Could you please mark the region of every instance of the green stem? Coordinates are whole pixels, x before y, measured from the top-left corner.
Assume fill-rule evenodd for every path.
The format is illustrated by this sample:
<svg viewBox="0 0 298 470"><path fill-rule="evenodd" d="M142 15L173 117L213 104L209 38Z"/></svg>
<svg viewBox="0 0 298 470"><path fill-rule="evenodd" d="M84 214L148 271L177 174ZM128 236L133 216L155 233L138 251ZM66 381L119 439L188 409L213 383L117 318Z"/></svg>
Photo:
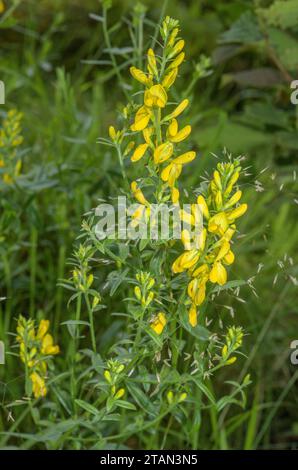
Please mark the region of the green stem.
<svg viewBox="0 0 298 470"><path fill-rule="evenodd" d="M91 340L92 344L93 351L96 352L96 342L94 326L93 310L92 310L89 299L88 294L85 294L85 299L88 311L90 327Z"/></svg>
<svg viewBox="0 0 298 470"><path fill-rule="evenodd" d="M35 304L36 286L36 282L37 260L37 250L38 232L35 226L31 226L30 245L30 306L29 310L30 312L30 316L33 317L35 312Z"/></svg>

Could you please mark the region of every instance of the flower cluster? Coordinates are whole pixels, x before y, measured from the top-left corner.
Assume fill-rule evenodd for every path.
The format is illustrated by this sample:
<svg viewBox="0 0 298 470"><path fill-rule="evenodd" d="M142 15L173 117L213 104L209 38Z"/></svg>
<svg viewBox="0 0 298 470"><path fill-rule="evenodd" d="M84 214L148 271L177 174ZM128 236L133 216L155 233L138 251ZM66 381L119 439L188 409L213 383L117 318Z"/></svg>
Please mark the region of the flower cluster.
<svg viewBox="0 0 298 470"><path fill-rule="evenodd" d="M155 295L152 290L155 284L155 280L151 277L150 273L144 272L142 271L136 275L136 279L138 283L135 287L134 291L136 299L140 302L141 305L144 310L151 304L154 299ZM165 314L162 312L157 312L152 318L150 322L150 327L156 334L160 335L164 329L166 325L167 321Z"/></svg>
<svg viewBox="0 0 298 470"><path fill-rule="evenodd" d="M109 395L107 403L107 407L110 409L116 404L117 406L117 401L123 397L125 393L125 389L121 388L117 389L118 384L122 379L121 374L126 367L117 360L111 359L107 361L107 368L103 374L104 378L109 386Z"/></svg>
<svg viewBox="0 0 298 470"><path fill-rule="evenodd" d="M234 363L237 359L236 356L234 356L230 357L232 353L239 349L242 344L244 334L243 333L243 329L240 327L231 326L233 327L229 327L225 338L225 343L223 347L222 346L221 356L223 361L225 361L225 365L229 365Z"/></svg>
<svg viewBox="0 0 298 470"><path fill-rule="evenodd" d="M18 319L17 328L17 341L19 344L19 352L21 361L25 364L26 373L29 377L31 381L31 389L35 398L44 397L47 392L46 382L47 370L47 363L49 359L49 356L55 355L59 353L59 346L54 344L52 335L48 331L51 323L47 320L42 319L36 331L33 319L25 319L21 314Z"/></svg>
<svg viewBox="0 0 298 470"><path fill-rule="evenodd" d="M7 113L7 117L4 119L2 127L0 130L0 169L3 181L7 184L11 184L19 175L21 171L21 167L22 163L17 154L17 147L21 145L23 141L23 138L21 134L22 129L21 128L22 113L18 112L16 109L12 109Z"/></svg>
<svg viewBox="0 0 298 470"><path fill-rule="evenodd" d="M132 224L138 225L143 218L146 223L151 215L151 204L142 191L143 184L156 186L155 198L158 203L170 200L178 208L181 220L191 228L182 230L181 239L184 245L184 251L174 262L172 266L173 273L188 272L191 278L188 287L189 305L189 322L194 328L197 324L197 309L205 301L208 283L223 285L227 282L226 266L232 264L235 258L231 248L231 240L236 230L235 221L247 211L247 205L239 203L242 193L236 185L241 169L239 160L219 163L205 194L198 195L197 204L191 204L191 214L181 209L180 194L177 183L184 165L195 159L196 153L191 150L181 153L180 144L191 134L191 126L187 125L180 130L177 119L189 104L186 98L172 110L164 112L169 105L168 96L169 90L175 81L178 74L178 70L184 59L184 42L179 36L179 23L167 16L161 27L161 34L163 42L161 55L156 55L151 48L147 54L147 71L132 66L130 70L133 77L145 87L142 102L139 106L128 104L123 114L127 120L133 110L133 123L118 131L111 126L109 132L113 144L121 154L121 145L125 136L132 134L142 139L138 144L133 140L126 146L123 156L130 154L134 164L147 156L147 166L151 179L131 182L130 188L133 198L139 203L132 215ZM150 324L156 333L161 334L167 322L164 312L159 312ZM135 295L142 305L146 307L152 302L154 295L151 291L146 298L142 286L136 286ZM202 220L201 229L197 230L197 220L200 216Z"/></svg>
<svg viewBox="0 0 298 470"><path fill-rule="evenodd" d="M133 77L145 87L143 98L143 102L137 109L134 116L134 122L129 128L134 134L141 133L142 142L135 146L135 142L131 140L125 151L126 155L134 149L131 158L131 162L137 162L145 156L149 155L149 163L153 165L154 172L159 175L165 186L170 188L173 203L177 203L179 199L179 191L177 187L177 180L181 173L183 166L194 159L196 155L192 150L179 155L179 143L185 140L191 133L191 126L187 125L179 130L177 118L185 109L189 103L186 98L171 111L166 113L164 111L168 104L168 93L178 74L178 70L185 57L184 48L184 41L178 37L179 31L179 22L166 16L161 28L161 33L163 41L163 47L162 56L157 56L151 48L147 52L147 71L145 72L133 66L129 69ZM109 134L114 143L122 139L123 133L117 131L111 126L109 130ZM142 200L144 198L136 188L136 182L132 182L132 189L135 198L139 195ZM139 202L142 206L135 217L139 218L140 213L144 212L145 200Z"/></svg>
<svg viewBox="0 0 298 470"><path fill-rule="evenodd" d="M199 233L192 234L190 230L182 230L182 240L185 250L173 263L172 268L174 273L188 272L191 277L188 287L188 294L191 300L191 305L189 311L189 321L192 326L197 326L197 309L206 299L206 289L208 282L222 286L227 282L227 272L225 266L233 263L235 258L234 254L231 249L231 240L236 230L235 221L247 211L247 204L238 204L243 193L235 186L240 175L241 167L238 160L233 162L218 164L208 188L206 196L198 195L197 204L191 205L192 213L187 216L191 226L195 224L198 207L203 217L203 226ZM187 215L182 214L182 218Z"/></svg>

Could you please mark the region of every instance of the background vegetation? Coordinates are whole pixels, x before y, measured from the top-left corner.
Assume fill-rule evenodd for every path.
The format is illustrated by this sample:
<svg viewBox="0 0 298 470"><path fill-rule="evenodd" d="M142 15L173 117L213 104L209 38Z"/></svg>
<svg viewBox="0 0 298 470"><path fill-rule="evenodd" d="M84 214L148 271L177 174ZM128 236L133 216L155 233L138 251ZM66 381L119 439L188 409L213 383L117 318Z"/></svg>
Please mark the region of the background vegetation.
<svg viewBox="0 0 298 470"><path fill-rule="evenodd" d="M73 253L75 238L79 236L82 216L95 207L99 199L117 196L121 174L114 151L96 144L97 137L106 137L109 125L115 121L133 85L128 70L132 61L136 62L156 30L156 25L166 13L179 20L186 44L187 61L181 69L181 77L175 90L177 97L191 96L191 105L187 120L193 124L192 141L200 157L185 169L184 184L190 192L199 186L202 176L213 167L225 148L234 155L246 155L245 201L249 206L249 212L241 221L241 235L236 246L237 262L233 270L233 277L247 281L239 296L221 297L221 303L214 303L208 316L220 327L229 324L232 313L248 334L244 341L245 356L233 368L234 379L242 377L250 370L253 383L247 390L248 401L244 409L231 405L212 429L202 426L200 448L298 448L297 368L290 363L290 342L297 338L297 193L298 107L290 103L290 82L298 76L298 0L250 1L239 0L221 1L174 0L168 1L113 1L102 18L102 3L94 0L44 0L39 2L29 1L4 2L6 8L0 19L1 49L0 78L6 84L6 105L0 107L0 118L10 109L16 108L23 113L22 175L14 188L1 182L0 213L0 284L1 290L0 335L11 354L0 370L1 432L14 431L11 437L4 433L5 445L23 446L22 433L36 433L34 422L29 419L12 429L13 421L20 417L24 405L14 403L24 395L21 366L13 355L13 340L6 332L15 332L18 314L48 318L51 322L55 340L61 347L61 354L54 359L59 367L65 359L69 335L66 327L59 324L72 318L72 304L68 308L69 292L57 282L71 275L67 261ZM114 289L109 267L101 266L97 279L106 307L96 315L98 349L104 355L121 332L124 319L112 317L110 312L121 312L125 286ZM41 448L55 448L60 437L49 436L35 444ZM226 368L217 378L217 388L221 388L227 373ZM145 445L136 438L124 444L134 448ZM175 448L177 436L170 434L167 446ZM49 422L54 422L55 412L48 403ZM27 434L24 438L28 448L33 445ZM45 429L50 429L49 423L43 422Z"/></svg>

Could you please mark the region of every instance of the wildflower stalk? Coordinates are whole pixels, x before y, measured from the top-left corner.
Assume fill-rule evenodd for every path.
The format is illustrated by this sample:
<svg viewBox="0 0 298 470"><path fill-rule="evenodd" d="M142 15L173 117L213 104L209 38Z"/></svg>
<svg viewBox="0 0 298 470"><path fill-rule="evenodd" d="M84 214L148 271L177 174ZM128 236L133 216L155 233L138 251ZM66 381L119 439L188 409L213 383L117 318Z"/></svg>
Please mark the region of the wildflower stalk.
<svg viewBox="0 0 298 470"><path fill-rule="evenodd" d="M85 294L85 299L87 307L89 318L90 328L91 340L93 351L96 352L96 341L94 325L93 309L91 307L89 298L88 294Z"/></svg>
<svg viewBox="0 0 298 470"><path fill-rule="evenodd" d="M35 310L35 304L36 286L36 282L37 260L37 250L38 236L38 232L35 226L33 225L31 226L30 243L30 316L33 317Z"/></svg>

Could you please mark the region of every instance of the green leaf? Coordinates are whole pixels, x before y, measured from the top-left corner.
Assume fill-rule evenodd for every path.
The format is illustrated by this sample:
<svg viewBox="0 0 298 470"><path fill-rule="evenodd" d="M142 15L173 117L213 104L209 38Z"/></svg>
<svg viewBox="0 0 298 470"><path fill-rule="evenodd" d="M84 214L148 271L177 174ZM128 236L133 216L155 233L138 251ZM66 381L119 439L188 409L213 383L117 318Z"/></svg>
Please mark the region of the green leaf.
<svg viewBox="0 0 298 470"><path fill-rule="evenodd" d="M260 41L263 37L259 29L258 23L256 17L251 12L247 11L240 16L238 20L233 24L229 30L222 34L220 41L222 43L234 43L249 44Z"/></svg>
<svg viewBox="0 0 298 470"><path fill-rule="evenodd" d="M213 405L216 405L216 401L212 393L206 385L198 379L194 377L192 377L192 379L195 383L197 386L208 399Z"/></svg>
<svg viewBox="0 0 298 470"><path fill-rule="evenodd" d="M83 400L80 399L76 399L75 402L77 405L86 411L97 417L101 414L100 413L99 410L92 405Z"/></svg>
<svg viewBox="0 0 298 470"><path fill-rule="evenodd" d="M136 411L136 406L131 403L127 401L123 400L117 400L116 402L115 400L115 405L122 408L131 410Z"/></svg>
<svg viewBox="0 0 298 470"><path fill-rule="evenodd" d="M154 416L156 416L157 412L151 401L148 397L137 385L132 382L127 382L126 385L129 392L135 401L145 412Z"/></svg>
<svg viewBox="0 0 298 470"><path fill-rule="evenodd" d="M259 14L263 16L264 20L270 25L279 27L283 29L292 28L296 28L298 23L298 0L276 0L269 8L265 9L258 9Z"/></svg>

